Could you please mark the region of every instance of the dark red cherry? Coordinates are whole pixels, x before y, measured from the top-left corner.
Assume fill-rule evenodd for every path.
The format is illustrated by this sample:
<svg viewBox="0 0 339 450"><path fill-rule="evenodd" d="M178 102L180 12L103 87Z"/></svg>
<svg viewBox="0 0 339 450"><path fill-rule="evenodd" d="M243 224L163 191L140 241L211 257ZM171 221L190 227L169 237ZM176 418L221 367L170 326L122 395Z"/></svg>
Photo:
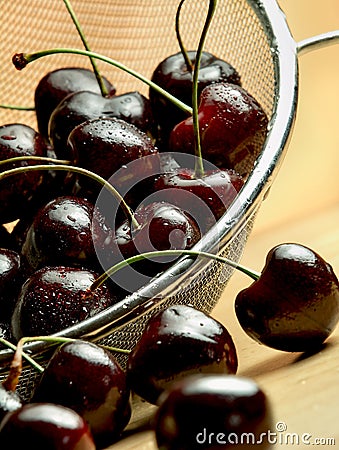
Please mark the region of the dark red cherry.
<svg viewBox="0 0 339 450"><path fill-rule="evenodd" d="M119 261L145 252L174 249L190 249L202 236L195 220L179 208L166 202L154 202L146 205L141 204L134 215L139 224L139 228L134 228L127 219L115 231L110 250L103 252L101 261L104 267L108 268ZM144 259L138 263L121 270L114 275L115 282L131 293L147 282L149 278L166 269L175 259L174 257L162 256L155 259Z"/></svg>
<svg viewBox="0 0 339 450"><path fill-rule="evenodd" d="M164 450L208 450L213 450L235 448L244 450L248 448L268 448L272 445L265 438L268 430L272 428L271 408L264 392L253 380L235 375L198 375L188 377L179 381L161 395L158 402L159 406L155 416L154 423L157 445Z"/></svg>
<svg viewBox="0 0 339 450"><path fill-rule="evenodd" d="M203 233L207 231L225 212L236 197L244 183L243 178L233 170L220 170L216 168L213 170L207 170L202 177L196 177L194 169L184 168L179 167L161 175L155 180L154 187L156 196L168 202L176 205L190 214L195 219Z"/></svg>
<svg viewBox="0 0 339 450"><path fill-rule="evenodd" d="M161 393L179 379L195 373L236 373L237 367L237 354L232 338L227 330L221 323L202 312L192 307L184 305L173 305L157 313L150 318L140 339L129 356L127 367L127 379L132 390L150 403L155 403Z"/></svg>
<svg viewBox="0 0 339 450"><path fill-rule="evenodd" d="M73 155L75 164L96 173L108 181L123 195L138 184L137 192L129 193L129 199L132 195L135 204L135 197L141 197L141 190L145 196L145 186L139 184L160 171L160 162L157 148L153 144L149 136L135 126L121 119L111 118L99 118L82 123L72 130L68 139L68 145ZM78 183L84 188L98 190L98 184L82 176ZM133 165L129 166L132 161Z"/></svg>
<svg viewBox="0 0 339 450"><path fill-rule="evenodd" d="M79 340L61 345L51 357L45 370L34 391L31 401L36 402L48 402L60 404L74 410L84 418L89 425L91 431L97 446L101 448L108 445L118 438L129 421L131 414L131 408L129 399L130 393L126 383L125 374L111 353L95 344Z"/></svg>
<svg viewBox="0 0 339 450"><path fill-rule="evenodd" d="M107 226L103 217L95 206L85 199L73 196L62 196L51 201L39 210L35 216L33 222L28 230L21 252L24 266L28 270L32 272L44 266L49 265L83 266L94 268L98 268L95 246L99 249L103 246L110 235L110 230Z"/></svg>
<svg viewBox="0 0 339 450"><path fill-rule="evenodd" d="M216 83L205 88L201 94L198 115L202 152L202 157L219 168L232 168L241 175L247 175L252 168L254 162L261 150L267 134L268 119L263 109L253 96L240 86L228 83ZM170 150L174 151L195 154L195 143L192 116L176 125L170 136Z"/></svg>
<svg viewBox="0 0 339 450"><path fill-rule="evenodd" d="M8 320L11 316L23 280L24 275L22 269L20 256L16 251L0 248L0 321Z"/></svg>
<svg viewBox="0 0 339 450"><path fill-rule="evenodd" d="M146 132L151 129L151 125L153 120L149 100L138 92L131 92L107 98L92 92L83 91L70 94L64 98L54 110L50 118L49 125L49 136L57 157L63 159L72 159L72 155L66 145L69 134L76 126L88 120L105 117L122 119L136 126L143 131Z"/></svg>
<svg viewBox="0 0 339 450"><path fill-rule="evenodd" d="M35 171L33 171L11 177L11 180L5 179L0 182L0 211L1 223L7 223L24 216L30 208L30 203L33 199L36 192L43 179L42 173ZM47 148L42 136L29 126L19 123L15 123L0 126L0 160L4 160L15 157L28 156L46 156L47 152ZM14 168L37 164L35 161L21 161L1 166L0 172Z"/></svg>
<svg viewBox="0 0 339 450"><path fill-rule="evenodd" d="M60 331L79 322L95 315L106 308L116 303L119 299L111 286L104 284L96 289L88 295L88 291L98 274L90 270L60 266L46 266L32 274L25 282L21 288L11 321L13 336L17 340L24 336L49 335Z"/></svg>
<svg viewBox="0 0 339 450"><path fill-rule="evenodd" d="M39 131L46 140L48 140L48 125L49 119L53 111L62 100L69 94L79 91L90 91L99 94L101 93L99 85L94 72L86 68L74 67L65 67L54 70L48 73L41 79L36 87L34 101L38 127ZM114 95L116 91L113 85L103 76L103 80L110 97Z"/></svg>
<svg viewBox="0 0 339 450"><path fill-rule="evenodd" d="M304 351L313 351L321 345L334 330L339 320L339 282L331 266L319 255L312 250L302 245L293 243L277 245L268 253L265 266L259 279L238 294L235 303L235 311L240 324L249 336L261 343L279 350L295 352Z"/></svg>
<svg viewBox="0 0 339 450"><path fill-rule="evenodd" d="M61 405L32 403L24 405L22 408L7 414L0 425L0 435L1 449L21 450L24 448L33 448L37 450L95 450L96 448L88 426L84 419L74 411Z"/></svg>
<svg viewBox="0 0 339 450"><path fill-rule="evenodd" d="M151 80L188 105L192 107L192 95L193 73L186 65L182 52L179 52L164 59L156 68L152 76ZM154 90L150 89L149 95L158 129L158 138L160 149L167 149L169 135L174 126L187 118L187 115L177 107ZM240 84L240 77L235 68L225 61L208 52L203 52L201 58L199 70L198 87L198 94L199 98L203 89L210 84L221 82L227 82L236 84ZM196 61L196 51L188 51L188 56L192 62L193 68Z"/></svg>

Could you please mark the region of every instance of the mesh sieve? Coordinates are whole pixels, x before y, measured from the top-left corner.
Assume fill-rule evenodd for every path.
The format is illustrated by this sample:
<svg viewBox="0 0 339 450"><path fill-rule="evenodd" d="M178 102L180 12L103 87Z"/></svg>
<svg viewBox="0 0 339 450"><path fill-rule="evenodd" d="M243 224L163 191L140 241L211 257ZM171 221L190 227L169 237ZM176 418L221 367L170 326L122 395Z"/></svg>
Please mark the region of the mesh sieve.
<svg viewBox="0 0 339 450"><path fill-rule="evenodd" d="M284 15L273 0L220 0L206 43L205 49L229 61L241 74L242 84L261 104L270 119L268 135L263 150L237 199L214 228L209 231L194 249L217 253L239 262L256 214L272 182L282 159L294 120L298 85L296 45L290 34ZM224 290L234 270L215 262L184 257L169 269L137 292L100 314L58 334L73 337L80 337L123 348L131 348L141 334L146 321L154 311L176 303L190 304L210 314ZM94 1L72 0L73 4L92 50L111 57L149 77L159 61L179 50L173 26L178 0L144 0L140 2L129 0L98 0ZM24 51L31 52L56 46L81 48L82 44L62 1L42 0L1 2L0 34L1 38L0 60L1 66L0 83L0 102L32 106L35 86L48 71L64 66L90 67L89 61L84 57L71 55L56 55L45 58L29 66L23 72L17 72L10 62L13 53ZM183 40L189 49L195 49L207 9L206 0L186 1L182 13ZM117 94L136 89L148 96L148 89L143 83L120 71L99 61L99 69L117 87ZM11 111L0 108L0 124L22 122L36 128L34 112ZM22 373L19 393L28 399L36 374L34 370L28 367ZM41 343L31 343L25 347L35 355L41 354L42 364L46 361L45 346ZM6 375L6 364L13 352L3 348L0 352L0 363L3 371L0 379ZM126 362L121 358L122 366Z"/></svg>

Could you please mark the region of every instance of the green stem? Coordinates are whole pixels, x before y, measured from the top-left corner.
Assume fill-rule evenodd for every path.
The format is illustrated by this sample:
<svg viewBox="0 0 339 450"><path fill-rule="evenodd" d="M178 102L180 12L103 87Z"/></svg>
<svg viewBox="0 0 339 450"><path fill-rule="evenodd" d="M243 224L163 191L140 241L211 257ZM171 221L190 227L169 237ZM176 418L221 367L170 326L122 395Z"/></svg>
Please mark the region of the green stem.
<svg viewBox="0 0 339 450"><path fill-rule="evenodd" d="M93 291L100 286L110 277L115 273L121 269L129 265L147 258L152 258L164 256L184 256L182 255L202 257L218 261L228 265L242 272L257 281L260 276L260 273L252 270L227 258L205 252L190 250L164 250L162 251L155 251L142 253L126 259L116 264L110 268L97 278L92 284L89 291Z"/></svg>
<svg viewBox="0 0 339 450"><path fill-rule="evenodd" d="M81 55L98 59L116 67L122 70L140 80L159 93L188 114L192 114L192 108L181 101L153 82L134 70L117 61L98 53L78 49L68 48L59 48L55 49L52 49L40 51L33 53L18 53L14 55L12 59L13 63L18 70L22 70L28 64L41 58L49 55L65 53L66 54L74 54Z"/></svg>
<svg viewBox="0 0 339 450"><path fill-rule="evenodd" d="M41 372L45 369L32 358L26 353L23 351L22 350L22 355L37 371ZM5 339L4 338L0 338L0 343L1 343L11 349L15 352L16 352L17 348L17 346L11 343Z"/></svg>
<svg viewBox="0 0 339 450"><path fill-rule="evenodd" d="M140 226L135 217L132 211L127 204L124 199L120 194L110 183L100 176L86 169L71 165L57 164L52 165L39 165L20 167L4 171L0 173L0 181L10 176L28 172L30 171L51 170L51 168L55 171L65 171L72 172L89 177L103 186L119 201L123 209L126 216L137 230ZM9 159L5 161L11 161Z"/></svg>
<svg viewBox="0 0 339 450"><path fill-rule="evenodd" d="M30 111L35 111L35 107L33 106L24 106L8 104L0 104L0 108L13 110Z"/></svg>
<svg viewBox="0 0 339 450"><path fill-rule="evenodd" d="M187 70L190 74L193 70L193 64L191 60L188 55L187 51L184 45L181 37L180 28L180 16L181 10L183 5L186 0L181 0L178 7L175 20L175 27L177 39L180 49L184 59Z"/></svg>
<svg viewBox="0 0 339 450"><path fill-rule="evenodd" d="M198 85L199 73L201 58L203 50L209 27L212 21L217 4L217 0L209 0L209 6L208 11L206 19L200 39L196 55L196 59L194 67L193 76L192 104L193 110L193 123L195 146L195 154L196 158L195 165L195 176L199 178L203 177L204 173L201 145L199 122L198 111Z"/></svg>
<svg viewBox="0 0 339 450"><path fill-rule="evenodd" d="M71 4L70 0L63 0L64 3L69 13L78 32L84 46L87 51L91 51L88 45L87 40L84 34L80 23L77 18L74 10ZM90 57L90 59L94 73L98 82L102 96L107 96L108 92L102 76L101 75L98 69L95 58Z"/></svg>

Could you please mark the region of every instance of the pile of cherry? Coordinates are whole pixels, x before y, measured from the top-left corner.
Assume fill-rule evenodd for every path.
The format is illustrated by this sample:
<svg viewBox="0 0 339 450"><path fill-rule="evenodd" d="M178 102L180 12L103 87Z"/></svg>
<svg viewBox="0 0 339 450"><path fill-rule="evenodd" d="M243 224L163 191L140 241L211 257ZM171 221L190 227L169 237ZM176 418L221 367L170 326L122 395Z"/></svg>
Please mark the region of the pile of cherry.
<svg viewBox="0 0 339 450"><path fill-rule="evenodd" d="M229 435L268 430L270 407L264 394L254 381L236 375L238 363L236 347L225 326L192 306L179 305L171 306L151 317L141 338L129 354L126 371L120 367L111 349L81 340L54 339L59 345L45 369L37 365L42 374L29 400L22 400L16 392L21 370L22 344L33 338L51 335L94 315L121 300L169 265L179 255L163 253L169 250L187 253L218 220L237 196L266 138L268 119L258 102L241 85L240 75L230 64L207 52L200 53L197 85L193 85L197 52L187 52L188 62L182 51L163 60L155 70L151 81L172 95L166 96L151 87L148 98L138 92L118 93L110 81L87 69L76 67L61 68L45 75L35 89L36 130L20 122L0 125L0 218L0 336L2 343L17 344L17 349L8 376L0 387L0 447L14 450L30 443L37 449L86 450L105 447L120 437L131 418L131 392L158 407L153 423L159 448L166 449L212 448L212 442L199 443L197 436L204 429L223 440ZM261 274L246 270L255 281L235 299L235 312L241 326L255 341L283 351L315 351L333 331L339 319L339 282L330 265L311 249L297 244L282 244L271 250ZM141 274L140 278L132 276L127 266L99 284L94 284L102 272L120 262L148 252L158 252L157 258L137 260L133 274ZM22 54L13 59L20 68L29 58ZM200 107L195 111L192 91L196 87ZM8 232L9 222L15 223Z"/></svg>

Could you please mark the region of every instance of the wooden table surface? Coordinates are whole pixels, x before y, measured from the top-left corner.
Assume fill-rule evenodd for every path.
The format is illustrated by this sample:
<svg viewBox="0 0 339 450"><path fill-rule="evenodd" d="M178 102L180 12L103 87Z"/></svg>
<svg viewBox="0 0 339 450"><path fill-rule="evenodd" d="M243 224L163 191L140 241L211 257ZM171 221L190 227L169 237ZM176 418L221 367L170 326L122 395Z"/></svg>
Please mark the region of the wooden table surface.
<svg viewBox="0 0 339 450"><path fill-rule="evenodd" d="M263 204L243 255L242 263L257 270L261 270L267 253L274 245L284 242L297 242L311 247L331 263L336 273L339 274L339 191L338 187L339 141L337 105L339 100L338 76L339 72L339 46L333 46L300 57L300 76L298 114L293 135L286 158L268 197ZM310 444L316 445L316 438L323 439L321 448L334 448L339 445L339 429L338 425L339 409L339 329L329 338L325 347L319 352L307 358L300 354L280 352L259 345L251 340L240 328L234 316L233 301L238 291L249 284L249 278L237 272L232 278L212 315L226 325L232 335L238 351L239 363L238 374L252 377L262 386L272 405L275 423L284 422L289 433L295 433L300 437L306 433L310 434ZM297 41L326 31L339 28L339 0L324 0L320 3L312 0L280 0L280 4L286 15L293 35ZM155 408L144 408L140 410L136 407L127 433L119 442L109 447L109 450L156 450L153 433L144 424ZM309 444L276 445L276 448L309 448ZM330 440L334 439L336 445L332 445Z"/></svg>

